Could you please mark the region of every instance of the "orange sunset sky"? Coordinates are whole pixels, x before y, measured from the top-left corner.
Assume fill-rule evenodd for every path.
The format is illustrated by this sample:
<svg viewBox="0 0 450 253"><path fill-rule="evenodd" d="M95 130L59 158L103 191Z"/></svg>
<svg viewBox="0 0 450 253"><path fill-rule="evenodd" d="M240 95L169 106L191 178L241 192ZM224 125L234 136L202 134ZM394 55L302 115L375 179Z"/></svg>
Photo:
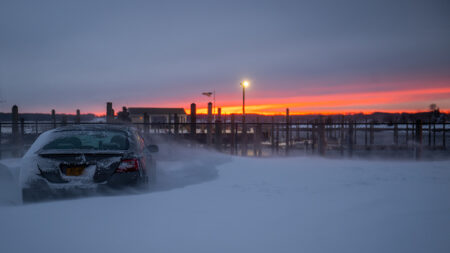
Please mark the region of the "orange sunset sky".
<svg viewBox="0 0 450 253"><path fill-rule="evenodd" d="M273 87L263 80L250 79L250 85L246 90L246 113L269 115L284 114L287 107L292 115L317 114L336 114L386 112L414 112L427 111L430 104L434 103L444 112L450 112L450 79L442 79L436 80L429 78L416 80L394 80L390 81L365 83L355 82L350 84L328 85L322 83L314 84L301 84L297 85L285 84L280 85L293 87L286 91ZM53 104L18 107L23 112L37 112L48 113L54 107L58 113L74 114L76 109L81 109L81 113L93 113L97 115L105 115L106 102L111 101L116 112L120 111L122 106L133 107L182 107L190 114L190 103L197 103L197 113L203 114L207 112L207 102L213 102L213 97L204 96L200 93L211 90L199 88L190 90L184 93L176 93L172 96L147 98L146 94L138 95L131 90L123 95L115 98L98 101L77 102L74 98L67 97L70 105L65 104L61 105ZM235 84L223 84L215 85L216 95L216 111L220 106L223 114L242 113L242 89L237 79ZM4 111L11 110L3 104ZM130 99L135 95L137 99Z"/></svg>
<svg viewBox="0 0 450 253"><path fill-rule="evenodd" d="M430 104L434 103L444 112L450 112L450 80L424 80L422 81L396 82L374 84L371 90L364 86L356 84L350 85L343 85L336 87L311 87L301 88L287 92L279 91L264 91L258 88L256 83L251 83L246 90L246 113L270 115L284 114L287 107L292 115L319 114L359 113L388 112L418 112L428 110ZM212 97L201 96L200 92L194 96L181 102L169 101L162 101L154 103L139 102L128 106L143 107L160 107L164 106L171 107L183 107L189 114L191 102L197 103L197 113L207 113L207 102L213 102ZM238 84L235 92L222 94L216 91L216 108L221 108L223 114L242 113L242 90ZM96 114L104 114L103 108L99 108ZM115 109L120 109L119 105L115 105Z"/></svg>
<svg viewBox="0 0 450 253"><path fill-rule="evenodd" d="M301 86L296 90L285 92L278 90L269 91L259 88L257 82L252 82L246 90L246 113L270 115L284 114L287 107L292 115L319 114L361 113L386 112L414 112L427 111L430 104L435 103L444 112L450 112L450 85L448 80L423 80L418 81L378 83L369 85L361 85L357 84L328 87L322 85ZM203 114L207 112L207 102L213 102L213 97L202 96L203 89L185 96L150 99L153 101L148 101L144 98L134 101L127 99L110 100L117 113L123 106L132 107L182 107L190 114L190 103L197 103L197 113ZM220 93L220 85L216 91L216 111L220 106L223 114L242 113L242 89L237 83L231 92ZM99 103L81 104L78 107L56 107L58 113L64 113L73 114L76 108L80 108L83 113L92 113L99 115L105 115L105 100ZM47 112L51 110L51 105L45 108L36 106L34 110L28 109L29 112Z"/></svg>

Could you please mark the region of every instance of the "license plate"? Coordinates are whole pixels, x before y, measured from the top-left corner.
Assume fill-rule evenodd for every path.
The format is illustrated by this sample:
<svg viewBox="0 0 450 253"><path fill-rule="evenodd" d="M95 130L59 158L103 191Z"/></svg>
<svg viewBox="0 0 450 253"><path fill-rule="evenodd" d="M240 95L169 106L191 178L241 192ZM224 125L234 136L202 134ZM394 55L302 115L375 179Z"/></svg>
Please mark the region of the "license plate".
<svg viewBox="0 0 450 253"><path fill-rule="evenodd" d="M83 172L85 168L84 166L79 166L75 167L68 167L66 168L66 172L65 174L69 176L79 176L84 173Z"/></svg>

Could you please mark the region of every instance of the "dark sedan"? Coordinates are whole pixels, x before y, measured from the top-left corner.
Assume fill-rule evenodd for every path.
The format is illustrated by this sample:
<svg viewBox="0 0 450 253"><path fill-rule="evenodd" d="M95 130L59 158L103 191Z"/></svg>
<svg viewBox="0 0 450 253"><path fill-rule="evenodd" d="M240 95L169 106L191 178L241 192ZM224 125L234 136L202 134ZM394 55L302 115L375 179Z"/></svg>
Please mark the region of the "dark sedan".
<svg viewBox="0 0 450 253"><path fill-rule="evenodd" d="M68 195L79 192L89 192L101 189L122 188L126 186L145 186L149 183L156 182L156 164L150 153L158 151L158 147L154 145L147 145L139 133L135 128L127 126L99 125L74 125L50 130L40 135L23 158L20 177L24 202L38 199Z"/></svg>

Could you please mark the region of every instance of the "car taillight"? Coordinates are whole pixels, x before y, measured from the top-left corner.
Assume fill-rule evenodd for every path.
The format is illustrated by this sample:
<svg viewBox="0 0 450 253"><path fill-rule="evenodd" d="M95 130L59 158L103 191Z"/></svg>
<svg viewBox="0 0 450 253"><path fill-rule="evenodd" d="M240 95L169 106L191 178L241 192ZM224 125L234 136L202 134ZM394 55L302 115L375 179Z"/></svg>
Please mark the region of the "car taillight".
<svg viewBox="0 0 450 253"><path fill-rule="evenodd" d="M118 173L127 172L132 172L137 171L139 170L138 159L123 159L117 168L115 172L120 172Z"/></svg>

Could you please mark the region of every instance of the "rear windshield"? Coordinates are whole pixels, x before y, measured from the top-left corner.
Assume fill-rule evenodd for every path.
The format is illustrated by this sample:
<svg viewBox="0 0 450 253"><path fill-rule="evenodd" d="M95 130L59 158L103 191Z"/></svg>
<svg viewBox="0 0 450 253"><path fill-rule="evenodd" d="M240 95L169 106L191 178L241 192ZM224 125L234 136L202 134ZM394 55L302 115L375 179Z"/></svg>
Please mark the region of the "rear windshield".
<svg viewBox="0 0 450 253"><path fill-rule="evenodd" d="M127 133L123 131L105 130L100 131L66 131L56 132L52 134L51 141L44 146L42 150L62 150L69 149L92 150L125 150L129 149L129 143Z"/></svg>

